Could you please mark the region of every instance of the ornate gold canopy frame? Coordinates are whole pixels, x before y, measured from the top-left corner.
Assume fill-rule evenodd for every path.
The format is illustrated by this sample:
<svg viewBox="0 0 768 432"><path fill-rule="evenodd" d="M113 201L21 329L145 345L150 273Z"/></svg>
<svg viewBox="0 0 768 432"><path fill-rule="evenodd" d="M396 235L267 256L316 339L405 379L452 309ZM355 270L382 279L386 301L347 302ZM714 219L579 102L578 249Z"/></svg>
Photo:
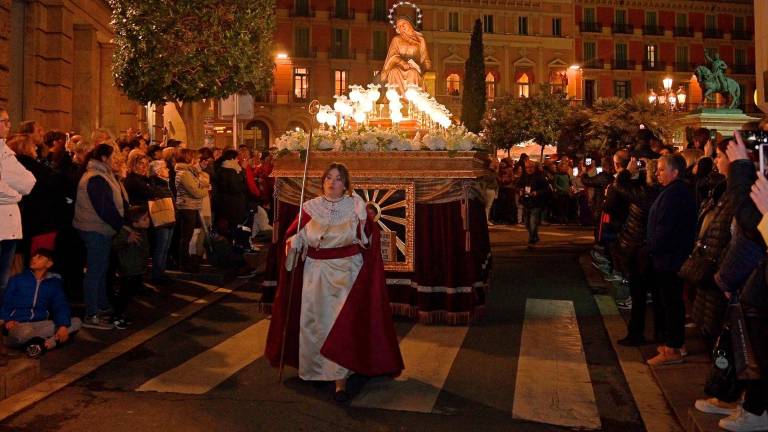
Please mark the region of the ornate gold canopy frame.
<svg viewBox="0 0 768 432"><path fill-rule="evenodd" d="M367 208L374 221L381 229L381 247L385 270L400 272L414 272L414 252L415 230L414 224L415 208L415 191L414 182L363 182L354 183L354 190L367 204Z"/></svg>

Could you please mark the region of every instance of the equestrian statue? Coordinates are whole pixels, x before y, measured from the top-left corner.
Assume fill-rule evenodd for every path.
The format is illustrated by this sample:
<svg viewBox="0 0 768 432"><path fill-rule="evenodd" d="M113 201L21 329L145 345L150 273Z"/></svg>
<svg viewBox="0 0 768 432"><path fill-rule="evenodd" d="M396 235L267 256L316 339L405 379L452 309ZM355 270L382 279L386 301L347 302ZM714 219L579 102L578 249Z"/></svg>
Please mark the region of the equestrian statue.
<svg viewBox="0 0 768 432"><path fill-rule="evenodd" d="M716 52L712 58L705 52L705 59L711 64L712 68L710 69L705 66L698 66L695 70L695 74L699 84L703 91L703 98L711 102L714 100L714 94L719 93L726 97L730 97L730 103L728 109L735 109L739 104L741 96L741 88L737 81L725 76L725 72L727 68L727 64L721 59Z"/></svg>

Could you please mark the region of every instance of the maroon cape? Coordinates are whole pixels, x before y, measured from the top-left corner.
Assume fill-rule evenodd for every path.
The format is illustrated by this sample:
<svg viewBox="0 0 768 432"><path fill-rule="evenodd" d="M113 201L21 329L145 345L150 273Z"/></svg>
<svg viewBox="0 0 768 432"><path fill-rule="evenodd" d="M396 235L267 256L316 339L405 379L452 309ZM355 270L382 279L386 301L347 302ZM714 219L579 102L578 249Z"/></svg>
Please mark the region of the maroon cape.
<svg viewBox="0 0 768 432"><path fill-rule="evenodd" d="M399 375L404 367L392 318L392 314L386 288L383 261L381 256L379 228L368 218L364 230L371 239L368 249L362 250L363 265L343 306L321 350L321 354L332 361L356 373L370 376L383 375ZM281 346L288 307L288 296L291 273L285 269L285 246L279 248L280 276L272 313L265 354L273 367L279 367ZM299 359L299 327L303 280L303 261L299 261L293 270L296 274L291 295L291 310L287 324L284 363L298 369ZM297 232L298 223L295 221L285 234L286 239ZM303 211L302 227L312 218Z"/></svg>

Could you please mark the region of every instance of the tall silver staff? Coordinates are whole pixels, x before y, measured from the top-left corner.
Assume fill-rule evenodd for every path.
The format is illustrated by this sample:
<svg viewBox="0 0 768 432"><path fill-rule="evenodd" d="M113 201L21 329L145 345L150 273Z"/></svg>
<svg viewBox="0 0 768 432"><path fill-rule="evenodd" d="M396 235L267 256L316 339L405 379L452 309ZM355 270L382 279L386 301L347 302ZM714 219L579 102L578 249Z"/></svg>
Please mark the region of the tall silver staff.
<svg viewBox="0 0 768 432"><path fill-rule="evenodd" d="M310 152L314 127L315 117L319 110L320 104L318 100L314 100L309 103L308 109L310 116L310 125L309 138L305 155L305 161L301 186L301 190L299 204L298 222L297 229L297 235L301 228L303 211L302 208L304 200L309 162L310 158ZM295 266L291 271L290 281L287 292L288 296L287 306L287 310L282 330L282 335L279 364L279 382L283 381L284 361L287 332L287 328L290 317L292 302L292 294L296 273Z"/></svg>

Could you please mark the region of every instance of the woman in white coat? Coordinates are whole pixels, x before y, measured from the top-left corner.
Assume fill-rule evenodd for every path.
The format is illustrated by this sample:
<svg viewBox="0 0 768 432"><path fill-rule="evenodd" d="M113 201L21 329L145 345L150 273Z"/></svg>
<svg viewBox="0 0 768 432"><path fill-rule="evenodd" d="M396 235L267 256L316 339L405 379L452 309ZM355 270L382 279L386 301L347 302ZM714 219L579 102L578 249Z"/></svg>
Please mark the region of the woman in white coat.
<svg viewBox="0 0 768 432"><path fill-rule="evenodd" d="M11 267L15 253L17 241L22 238L21 218L18 203L23 196L30 193L36 182L35 177L19 163L14 152L6 146L6 138L10 129L10 122L8 112L0 108L0 220L4 221L0 225L0 299L9 278Z"/></svg>

